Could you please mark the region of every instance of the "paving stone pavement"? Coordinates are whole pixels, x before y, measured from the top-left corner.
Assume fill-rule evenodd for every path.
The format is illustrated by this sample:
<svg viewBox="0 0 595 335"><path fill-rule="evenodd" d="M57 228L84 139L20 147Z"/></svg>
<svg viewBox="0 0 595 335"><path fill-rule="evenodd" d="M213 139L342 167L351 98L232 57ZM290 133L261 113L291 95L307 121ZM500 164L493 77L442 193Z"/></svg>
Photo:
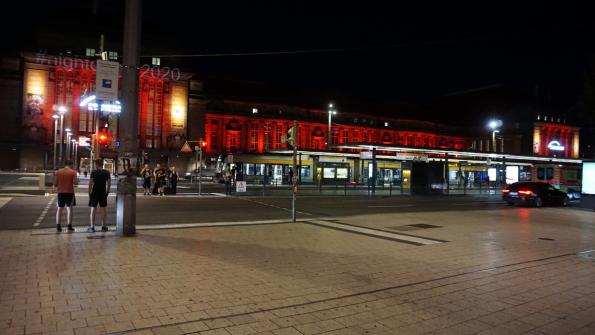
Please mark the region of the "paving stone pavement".
<svg viewBox="0 0 595 335"><path fill-rule="evenodd" d="M331 229L305 223L142 231L134 238L120 238L110 235L100 239L88 239L86 234L34 235L25 230L0 232L0 334L233 334L511 334L595 334L595 259L576 252L595 249L595 214L585 211L557 208L515 208L479 211L385 214L338 218L340 222L378 229L423 222L437 224L439 228L405 231L409 234L440 239L448 242L419 246Z"/></svg>

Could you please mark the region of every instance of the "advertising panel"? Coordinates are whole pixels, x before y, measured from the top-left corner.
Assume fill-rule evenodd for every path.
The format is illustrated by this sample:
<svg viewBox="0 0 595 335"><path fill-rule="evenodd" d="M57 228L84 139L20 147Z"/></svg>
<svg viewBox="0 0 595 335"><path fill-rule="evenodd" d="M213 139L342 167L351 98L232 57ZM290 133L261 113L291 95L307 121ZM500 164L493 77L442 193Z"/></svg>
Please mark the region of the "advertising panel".
<svg viewBox="0 0 595 335"><path fill-rule="evenodd" d="M496 181L497 179L497 172L496 168L489 168L488 171L488 177L489 181Z"/></svg>
<svg viewBox="0 0 595 335"><path fill-rule="evenodd" d="M517 166L506 166L506 184L511 184L515 183L519 181L519 167Z"/></svg>
<svg viewBox="0 0 595 335"><path fill-rule="evenodd" d="M583 162L582 179L582 193L584 194L595 195L595 162Z"/></svg>

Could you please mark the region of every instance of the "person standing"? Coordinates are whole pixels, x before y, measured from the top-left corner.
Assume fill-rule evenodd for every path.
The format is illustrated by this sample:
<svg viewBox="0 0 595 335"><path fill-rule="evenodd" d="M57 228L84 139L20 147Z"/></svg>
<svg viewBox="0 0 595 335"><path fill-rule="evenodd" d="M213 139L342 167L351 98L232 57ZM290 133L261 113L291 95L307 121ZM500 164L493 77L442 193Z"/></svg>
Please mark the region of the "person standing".
<svg viewBox="0 0 595 335"><path fill-rule="evenodd" d="M147 163L145 163L143 169L142 169L140 174L143 179L143 183L144 195L146 196L150 196L151 194L151 180L153 176L153 174Z"/></svg>
<svg viewBox="0 0 595 335"><path fill-rule="evenodd" d="M231 172L232 171L226 170L224 175L225 191L226 195L231 195L231 190L232 176Z"/></svg>
<svg viewBox="0 0 595 335"><path fill-rule="evenodd" d="M169 173L169 178L171 185L172 190L172 194L176 194L177 192L178 174L176 170L175 166L172 166Z"/></svg>
<svg viewBox="0 0 595 335"><path fill-rule="evenodd" d="M291 168L289 168L288 174L289 184L292 185L293 183L293 169Z"/></svg>
<svg viewBox="0 0 595 335"><path fill-rule="evenodd" d="M65 161L65 166L56 172L54 178L54 189L57 190L57 201L56 224L57 232L62 232L61 221L63 208L66 207L67 217L67 229L69 233L74 232L74 228L72 226L73 216L72 209L76 204L74 190L74 186L76 182L77 175L76 171L71 168L73 162L69 161Z"/></svg>
<svg viewBox="0 0 595 335"><path fill-rule="evenodd" d="M155 177L155 181L157 189L159 195L163 196L164 194L164 190L166 179L166 173L165 169L161 168L160 164L158 163L154 172Z"/></svg>
<svg viewBox="0 0 595 335"><path fill-rule="evenodd" d="M94 224L97 205L99 204L101 215L101 222L102 226L101 229L104 233L109 230L106 224L106 216L107 198L109 194L111 186L111 176L109 172L102 168L102 160L96 160L95 163L96 169L91 172L89 183L89 196L90 218L90 225L87 229L87 232L95 232Z"/></svg>

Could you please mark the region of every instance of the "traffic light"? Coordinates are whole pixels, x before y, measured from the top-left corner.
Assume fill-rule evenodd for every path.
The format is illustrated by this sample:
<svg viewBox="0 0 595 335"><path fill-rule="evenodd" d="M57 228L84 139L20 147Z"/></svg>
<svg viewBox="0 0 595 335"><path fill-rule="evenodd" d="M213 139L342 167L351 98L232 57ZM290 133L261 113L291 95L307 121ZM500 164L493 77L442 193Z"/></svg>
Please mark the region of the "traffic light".
<svg viewBox="0 0 595 335"><path fill-rule="evenodd" d="M292 127L288 130L287 135L287 144L292 147L294 147L296 143L296 131L295 127Z"/></svg>
<svg viewBox="0 0 595 335"><path fill-rule="evenodd" d="M105 132L100 132L98 136L98 140L100 144L107 144L108 140L108 134Z"/></svg>

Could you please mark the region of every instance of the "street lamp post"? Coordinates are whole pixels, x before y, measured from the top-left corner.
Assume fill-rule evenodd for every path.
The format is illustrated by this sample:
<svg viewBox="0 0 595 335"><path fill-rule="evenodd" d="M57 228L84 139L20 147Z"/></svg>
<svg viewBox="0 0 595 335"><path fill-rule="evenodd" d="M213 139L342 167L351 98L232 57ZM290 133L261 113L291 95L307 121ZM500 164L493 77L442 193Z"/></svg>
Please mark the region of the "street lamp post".
<svg viewBox="0 0 595 335"><path fill-rule="evenodd" d="M500 130L498 128L502 126L502 121L500 120L492 120L488 123L488 127L492 130L492 148L493 152L497 152L496 137L496 133L500 132Z"/></svg>
<svg viewBox="0 0 595 335"><path fill-rule="evenodd" d="M54 120L54 127L53 146L53 169L56 170L57 168L57 142L58 126L58 122L59 116L54 114L52 117Z"/></svg>
<svg viewBox="0 0 595 335"><path fill-rule="evenodd" d="M328 148L329 150L332 143L332 131L331 127L332 121L332 116L337 114L337 111L332 108L334 107L332 103L329 104L328 115L328 123L327 150Z"/></svg>
<svg viewBox="0 0 595 335"><path fill-rule="evenodd" d="M78 151L78 144L75 138L70 141L72 142L73 149L73 155L72 153L73 159L73 166L76 171L78 165L77 161Z"/></svg>
<svg viewBox="0 0 595 335"><path fill-rule="evenodd" d="M65 147L66 145L65 153L65 157L64 161L69 160L70 160L71 156L71 137L72 135L71 130L72 129L69 128L65 129L66 135L66 140Z"/></svg>
<svg viewBox="0 0 595 335"><path fill-rule="evenodd" d="M60 163L63 164L64 162L63 152L64 134L64 115L67 111L66 107L62 106L58 106L58 112L60 116L60 142L59 151Z"/></svg>

